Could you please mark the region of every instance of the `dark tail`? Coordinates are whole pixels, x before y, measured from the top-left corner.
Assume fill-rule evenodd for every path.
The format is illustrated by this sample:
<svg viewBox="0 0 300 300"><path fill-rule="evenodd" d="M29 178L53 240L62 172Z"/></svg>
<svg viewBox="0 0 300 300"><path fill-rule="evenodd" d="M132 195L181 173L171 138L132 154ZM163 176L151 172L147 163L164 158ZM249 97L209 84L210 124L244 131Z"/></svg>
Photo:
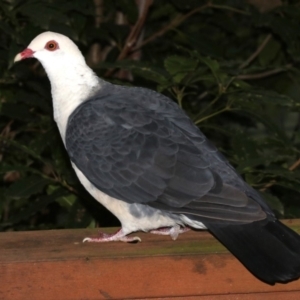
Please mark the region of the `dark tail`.
<svg viewBox="0 0 300 300"><path fill-rule="evenodd" d="M283 283L294 280L300 277L300 236L296 233L278 221L270 221L264 220L261 221L240 225L205 224L211 233L233 253L250 272L261 280L269 284L275 284L277 281Z"/></svg>

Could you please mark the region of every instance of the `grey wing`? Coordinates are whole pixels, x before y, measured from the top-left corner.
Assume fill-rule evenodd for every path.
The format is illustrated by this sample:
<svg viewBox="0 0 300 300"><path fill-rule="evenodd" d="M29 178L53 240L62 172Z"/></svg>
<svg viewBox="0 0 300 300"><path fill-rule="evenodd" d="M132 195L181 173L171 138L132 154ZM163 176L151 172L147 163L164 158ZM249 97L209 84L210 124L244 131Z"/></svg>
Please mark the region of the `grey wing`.
<svg viewBox="0 0 300 300"><path fill-rule="evenodd" d="M265 218L265 214L258 203L248 197L244 192L233 186L226 183L213 165L213 159L220 160L220 155L180 109L166 98L144 90L144 94L140 93L140 99L136 99L136 92L124 89L122 93L106 95L101 94L85 102L74 111L69 119L66 134L66 147L71 160L98 189L112 197L131 203L143 203L159 209L178 214L184 214L193 219L204 221L215 221L250 222Z"/></svg>

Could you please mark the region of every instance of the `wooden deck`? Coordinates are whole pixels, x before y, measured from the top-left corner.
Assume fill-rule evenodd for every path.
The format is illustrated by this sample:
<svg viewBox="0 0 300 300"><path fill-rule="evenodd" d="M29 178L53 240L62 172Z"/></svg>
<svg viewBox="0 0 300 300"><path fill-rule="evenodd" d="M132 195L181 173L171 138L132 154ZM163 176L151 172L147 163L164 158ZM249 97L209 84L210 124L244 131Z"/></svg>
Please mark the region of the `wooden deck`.
<svg viewBox="0 0 300 300"><path fill-rule="evenodd" d="M81 242L84 237L97 235L97 230L64 230L0 233L0 300L79 300L102 299L170 299L233 300L287 299L292 300L300 299L300 280L289 283L270 286L259 281L242 266L226 249L207 232L188 232L180 236L175 242L168 237L142 233L135 234L142 238L142 242L137 244L129 244L118 242L100 244L86 243ZM285 220L287 225L300 233L300 220ZM117 229L104 229L107 233Z"/></svg>

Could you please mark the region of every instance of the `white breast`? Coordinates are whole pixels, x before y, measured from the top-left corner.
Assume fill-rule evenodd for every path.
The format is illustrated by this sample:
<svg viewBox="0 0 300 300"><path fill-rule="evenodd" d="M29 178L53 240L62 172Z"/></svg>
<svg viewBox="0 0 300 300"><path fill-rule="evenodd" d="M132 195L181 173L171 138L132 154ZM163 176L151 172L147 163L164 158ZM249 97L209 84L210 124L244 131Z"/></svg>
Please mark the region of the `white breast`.
<svg viewBox="0 0 300 300"><path fill-rule="evenodd" d="M130 206L135 206L135 204L129 204L123 201L113 198L97 189L84 175L76 166L77 165L73 164L72 165L79 179L82 184L91 195L100 203L104 206L118 218L122 225L122 228L125 234L137 231L148 231L159 228L164 227L173 227L180 222L179 218L172 218L169 214L165 214L159 210L155 210L155 213L151 214L151 216L144 217L140 217L136 216L132 213L132 207Z"/></svg>

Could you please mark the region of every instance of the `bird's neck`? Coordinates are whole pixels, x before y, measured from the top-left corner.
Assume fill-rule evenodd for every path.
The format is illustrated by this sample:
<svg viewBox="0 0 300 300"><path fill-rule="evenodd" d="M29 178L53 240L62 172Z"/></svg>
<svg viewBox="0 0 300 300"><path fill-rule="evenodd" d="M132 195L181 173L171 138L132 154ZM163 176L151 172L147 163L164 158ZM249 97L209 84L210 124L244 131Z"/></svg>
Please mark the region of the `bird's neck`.
<svg viewBox="0 0 300 300"><path fill-rule="evenodd" d="M75 64L64 66L63 64L54 68L51 66L48 68L44 66L50 81L51 86L54 114L54 118L57 124L63 140L65 140L65 135L68 119L70 115L76 108L80 104L90 97L101 88L102 82L90 68L85 64Z"/></svg>

